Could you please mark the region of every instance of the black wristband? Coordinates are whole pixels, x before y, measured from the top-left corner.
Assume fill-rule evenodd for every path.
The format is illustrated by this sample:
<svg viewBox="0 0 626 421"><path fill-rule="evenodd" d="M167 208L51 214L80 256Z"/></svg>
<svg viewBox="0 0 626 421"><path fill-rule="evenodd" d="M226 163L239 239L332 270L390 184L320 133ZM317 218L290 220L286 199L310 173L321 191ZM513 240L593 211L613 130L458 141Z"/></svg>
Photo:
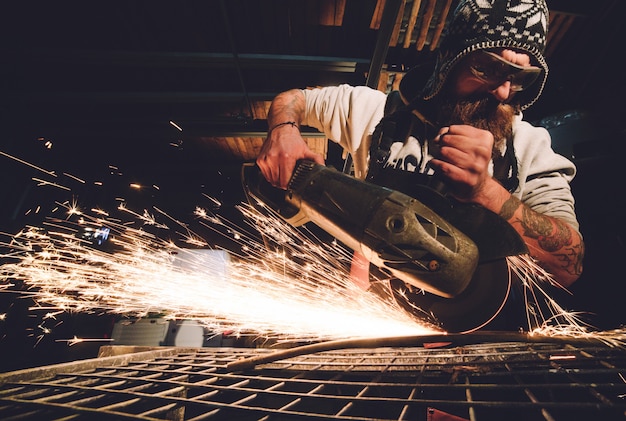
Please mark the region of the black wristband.
<svg viewBox="0 0 626 421"><path fill-rule="evenodd" d="M284 122L278 123L268 130L267 136L269 137L269 136L273 130L281 126L288 125L292 125L290 126L300 129L295 121L286 121Z"/></svg>

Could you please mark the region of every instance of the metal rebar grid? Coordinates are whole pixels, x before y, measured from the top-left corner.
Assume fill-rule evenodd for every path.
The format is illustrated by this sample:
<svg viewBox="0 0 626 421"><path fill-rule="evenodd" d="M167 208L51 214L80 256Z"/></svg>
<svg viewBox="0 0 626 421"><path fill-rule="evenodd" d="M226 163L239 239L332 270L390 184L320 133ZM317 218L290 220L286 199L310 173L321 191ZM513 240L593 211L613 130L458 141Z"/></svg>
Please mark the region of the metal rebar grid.
<svg viewBox="0 0 626 421"><path fill-rule="evenodd" d="M66 420L103 419L126 420L297 420L308 419L347 420L434 420L437 410L471 420L519 420L626 419L626 349L602 344L535 343L501 342L435 348L413 347L385 347L336 350L296 356L239 371L228 370L228 365L239 360L275 352L267 349L237 348L161 348L139 353L76 362L0 374L0 419Z"/></svg>

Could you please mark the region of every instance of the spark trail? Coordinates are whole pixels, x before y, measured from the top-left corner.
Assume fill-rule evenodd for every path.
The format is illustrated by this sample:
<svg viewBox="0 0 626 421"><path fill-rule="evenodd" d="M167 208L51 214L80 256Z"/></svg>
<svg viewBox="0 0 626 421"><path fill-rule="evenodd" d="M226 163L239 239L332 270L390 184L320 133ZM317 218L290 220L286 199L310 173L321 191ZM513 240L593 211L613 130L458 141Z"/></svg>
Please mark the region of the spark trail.
<svg viewBox="0 0 626 421"><path fill-rule="evenodd" d="M107 313L135 317L156 313L172 319L193 319L216 332L226 330L285 340L332 339L430 334L438 330L406 313L394 301L363 290L350 280L349 265L353 254L339 244L317 241L314 234L302 228L295 229L261 204L254 206L243 204L238 207L247 221L247 226L237 226L222 217L197 208L195 213L203 225L229 238L238 245L238 250L213 250L202 237L191 231L185 223L172 218L160 209L133 211L122 204L118 209L129 218L124 221L110 216L107 210L92 209L89 214L82 212L75 203L60 203L53 213L65 210L63 217L49 217L41 227L27 227L17 234L0 233L6 240L0 244L6 252L0 255L5 264L0 267L0 291L14 291L17 283L26 286L18 292L34 298L33 312L43 312L43 319L58 312ZM545 289L546 285L555 285L550 276L529 256L507 257L509 268L521 281L519 286L526 301L528 328L534 332L550 335L603 336L592 331L575 314L559 306ZM149 227L161 232L173 231L172 224L189 247L181 247L145 229ZM94 240L105 233L109 236L105 243L115 251L94 247ZM56 178L56 173L45 170L7 154L2 154ZM622 332L604 334L609 342L623 336ZM197 248L214 252L210 260ZM69 345L82 342L80 338L67 339ZM217 200L207 196L213 207L221 205ZM49 328L42 324L40 328L43 336ZM63 189L57 183L46 183Z"/></svg>
<svg viewBox="0 0 626 421"><path fill-rule="evenodd" d="M196 320L214 331L230 330L283 339L326 339L399 335L413 335L435 331L401 311L394 302L384 300L353 285L347 269L350 256L339 244L316 244L300 232L274 217L263 215L250 206L242 205L241 210L250 222L249 227L238 227L218 216L210 215L198 208L196 214L206 226L224 232L241 246L238 253L214 252L218 259L206 260L206 254L190 248L179 247L142 229L146 223L164 230L168 225L156 221L154 215L119 208L132 216L136 225L108 220L102 211L91 217L66 204L67 217L47 219L45 227L30 227L11 237L8 245L14 251L3 257L17 260L3 266L0 273L6 285L11 280L22 280L28 287L28 292L38 304L34 311L103 312L140 317L153 313L163 314L166 318ZM108 240L116 252L105 251L94 246L92 240L102 235L104 226L111 232ZM250 231L255 226L276 246L272 248L254 238ZM187 244L208 246L197 236L187 230L183 235ZM89 240L79 234L92 233Z"/></svg>

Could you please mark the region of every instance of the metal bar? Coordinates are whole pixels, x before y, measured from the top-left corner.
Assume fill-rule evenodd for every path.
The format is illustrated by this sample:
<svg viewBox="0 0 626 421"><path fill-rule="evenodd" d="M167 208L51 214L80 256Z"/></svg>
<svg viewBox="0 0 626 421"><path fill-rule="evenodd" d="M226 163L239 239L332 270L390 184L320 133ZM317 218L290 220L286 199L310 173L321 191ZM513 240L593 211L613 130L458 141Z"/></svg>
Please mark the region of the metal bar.
<svg viewBox="0 0 626 421"><path fill-rule="evenodd" d="M138 414L145 417L173 410L181 406L177 403L170 403L172 404L165 405L161 407L155 408L148 411L145 411L140 414ZM115 408L114 404L112 407Z"/></svg>
<svg viewBox="0 0 626 421"><path fill-rule="evenodd" d="M70 401L64 402L67 404L76 407L78 407L83 404L96 402L96 401L105 397L106 397L106 393L101 393L103 394L96 395L92 395L81 399Z"/></svg>
<svg viewBox="0 0 626 421"><path fill-rule="evenodd" d="M466 387L465 389L466 399L468 403L472 403L473 402L472 393L472 388L469 379L470 378L466 376L465 381L465 385L471 387ZM476 421L476 415L475 410L473 406L469 406L468 411L470 421Z"/></svg>
<svg viewBox="0 0 626 421"><path fill-rule="evenodd" d="M167 355L183 352L184 349L167 348L163 349L153 350L142 352L138 352L131 354L79 361L64 363L5 373L0 373L0 385L11 382L18 381L26 381L39 378L51 377L68 370L75 373L81 371L86 371L101 367L116 366L126 364L130 362L144 360L148 358L154 358L158 356Z"/></svg>
<svg viewBox="0 0 626 421"><path fill-rule="evenodd" d="M588 384L588 388L587 390L592 397L605 404L610 404L611 400L597 390L597 386L594 384ZM579 381L578 378L581 375L574 376L572 372L568 370L566 375L574 382L579 383L585 383ZM558 364L552 359L550 359L550 365L559 371L563 369L562 365ZM579 353L586 358L591 357L589 354L583 353ZM598 361L601 365L605 365L602 361Z"/></svg>
<svg viewBox="0 0 626 421"><path fill-rule="evenodd" d="M561 402L539 401L530 397L530 402L507 402L487 400L475 400L471 401L443 399L411 399L392 397L364 396L360 393L354 396L350 395L314 394L308 393L304 395L298 392L270 390L266 389L240 386L249 382L246 380L237 384L219 385L199 387L227 392L235 390L257 396L263 395L281 397L306 397L315 401L332 400L340 402L357 402L410 404L423 403L438 403L466 408L473 406L480 407L505 407L510 406L522 408L536 408L540 407L561 408L597 408L600 403L595 400L588 402ZM10 397L0 397L1 402L26 401L46 405L49 400L62 398L80 391L84 392L101 394L105 392L112 396L127 398L143 397L151 401L168 401L187 402L202 405L222 404L216 401L204 401L194 398L183 398L176 396L170 396L162 393L144 392L129 392L125 390L109 389L103 386L94 387L64 386L48 383L30 383L30 387L39 388L39 394L47 391L53 394L27 401L22 394L20 398ZM478 384L471 385L471 390L498 390L504 388L519 390L526 392L539 385L524 384L518 377L519 384L513 388L509 385L492 385L488 387ZM465 391L469 388L467 384L459 383L457 384L419 385L420 389L435 389ZM189 389L199 389L194 383L169 382L165 380L152 381L152 385L171 385L174 389L178 390L183 386ZM324 382L324 380L317 380L328 385L337 386L359 386L359 383ZM558 387L565 389L572 389L566 384L559 384L547 383L543 387L548 390ZM361 391L372 388L371 383L361 383L361 387L356 387ZM383 385L390 389L396 386L391 384ZM248 397L242 398L241 402L248 401ZM58 393L59 388L67 392ZM626 389L622 383L622 390Z"/></svg>
<svg viewBox="0 0 626 421"><path fill-rule="evenodd" d="M71 411L74 415L83 414L89 414L93 415L94 419L102 419L102 416L108 416L104 419L127 420L135 420L154 421L154 418L149 418L134 414L129 414L116 411L105 411L101 409L88 408L84 407L77 408L62 404L48 403L44 406L38 405L33 405L33 402L27 401L13 400L13 402L23 406L29 411L32 411L34 416L33 420L41 419L40 416L41 412L31 408L35 407L41 409L52 410L57 409L59 410L58 414L66 414ZM24 417L20 417L20 419L25 419Z"/></svg>
<svg viewBox="0 0 626 421"><path fill-rule="evenodd" d="M27 372L21 372L28 381L14 375L9 377L21 384L0 383L0 419L13 410L35 416L56 413L57 418L90 414L106 415L118 419L219 419L282 419L384 420L413 419L428 406L455 413L469 413L474 419L493 419L490 414L514 413L521 419L542 413L545 419L561 420L584 415L600 419L611 418L626 411L626 404L621 397L626 393L626 386L619 376L626 368L626 349L619 347L607 347L589 343L582 349L569 344L517 343L469 345L448 349L428 349L417 347L370 348L334 350L294 356L287 360L236 373L228 372L227 365L242 356L268 355L268 350L247 349L243 350L197 349L171 353L145 354L145 359L132 358L120 366L89 364L64 365L62 372L39 371L41 381ZM602 399L592 391L602 393Z"/></svg>
<svg viewBox="0 0 626 421"><path fill-rule="evenodd" d="M154 384L160 382L180 385L185 387L192 386L196 388L205 388L213 390L215 381L230 379L242 379L238 382L228 386L233 387L239 387L249 384L250 380L267 381L276 381L275 377L260 375L247 375L217 374L210 377L211 384L206 384L206 381L193 383L167 380L153 380ZM491 383L472 384L472 389L481 390L507 389L518 390L528 387L535 389L578 389L585 390L590 386L583 382L569 383L528 383L524 385ZM337 386L343 386L393 388L411 388L417 386L413 383L397 382L392 384L384 382L369 381L365 382L355 381L343 381L335 379L328 379L327 381ZM444 384L419 382L419 387L423 389L456 389L463 390L467 387L462 384ZM296 377L288 380L291 384L308 385L318 385L320 380L312 379L301 379ZM609 389L626 388L626 384L618 383L597 382L593 384L597 387ZM136 380L136 378L120 376L99 376L95 374L84 374L85 377L107 380L114 380L120 378L127 380ZM531 371L524 371L524 374L535 376L545 374L546 370L535 370ZM489 373L493 377L505 377L501 374L496 375ZM49 383L50 388L59 383ZM506 373L506 377L511 377L511 373ZM576 371L584 376L585 372ZM128 391L137 387L121 390ZM587 374L599 374L595 371ZM445 370L445 366L437 366ZM39 385L39 383L32 383L32 385ZM615 373L615 370L608 373Z"/></svg>
<svg viewBox="0 0 626 421"><path fill-rule="evenodd" d="M94 102L101 103L114 103L118 102L131 103L201 103L224 102L232 102L241 99L241 92L201 92L181 91L159 92L73 92L63 91L61 92L18 92L6 94L6 98L13 101L25 101L41 103L53 102L58 104ZM277 94L273 92L264 93L252 92L248 95L255 100L270 100Z"/></svg>
<svg viewBox="0 0 626 421"><path fill-rule="evenodd" d="M114 66L155 67L225 69L232 69L234 62L233 54L221 53L188 53L107 51L75 50L52 50L27 50L19 53L21 60L53 62L62 62L66 64L83 65ZM240 53L237 58L242 69L263 69L322 72L355 73L358 66L364 66L369 64L371 60L359 58L322 56L270 54Z"/></svg>
<svg viewBox="0 0 626 421"><path fill-rule="evenodd" d="M137 397L138 398L134 398L118 402L108 405L100 407L97 409L104 411L109 411L121 408L124 408L141 401L141 398ZM152 411L147 411L140 415L147 416L146 412L150 412ZM77 406L76 402L72 402L72 406ZM156 408L157 412L160 408ZM175 405L177 404L172 404Z"/></svg>
<svg viewBox="0 0 626 421"><path fill-rule="evenodd" d="M224 23L231 48L231 50L238 78L249 114L250 119L254 117L251 101L243 75L238 53L233 34L227 9L224 0L220 0L220 6L222 13L222 18Z"/></svg>
<svg viewBox="0 0 626 421"><path fill-rule="evenodd" d="M408 404L403 406L402 410L398 418L399 421L405 420L409 411L410 407ZM415 388L412 388L410 393L407 400L412 401L419 392L418 393L418 389L414 387Z"/></svg>
<svg viewBox="0 0 626 421"><path fill-rule="evenodd" d="M380 75L389 47L389 45L398 14L402 5L402 0L386 0L382 15L381 22L376 42L367 77L366 84L368 87L376 89Z"/></svg>

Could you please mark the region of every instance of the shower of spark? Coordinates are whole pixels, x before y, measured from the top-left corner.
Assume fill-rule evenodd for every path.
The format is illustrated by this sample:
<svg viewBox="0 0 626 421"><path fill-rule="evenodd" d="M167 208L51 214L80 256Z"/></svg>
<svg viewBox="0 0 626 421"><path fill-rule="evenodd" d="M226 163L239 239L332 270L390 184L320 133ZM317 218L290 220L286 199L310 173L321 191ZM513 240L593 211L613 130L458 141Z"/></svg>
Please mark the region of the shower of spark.
<svg viewBox="0 0 626 421"><path fill-rule="evenodd" d="M211 258L196 249L179 247L130 224L111 221L102 211L91 217L67 204L65 218L48 218L43 227L30 227L11 237L8 245L14 252L2 256L17 260L0 268L3 281L20 280L28 286L28 293L38 304L31 310L53 315L55 311L78 312L102 312L138 317L156 313L172 319L194 319L214 331L232 331L282 339L333 339L337 338L411 335L436 332L433 328L418 323L394 303L362 290L350 282L347 267L351 255L338 244L317 243L273 216L264 216L250 206L242 205L240 209L251 222L249 227L238 227L218 216L209 215L200 208L195 213L207 227L222 231L241 246L238 253L212 249ZM140 213L119 207L134 218L138 225L167 227L146 211ZM257 227L276 247L270 248L254 239L249 230ZM199 237L187 230L182 236L190 245L208 247ZM106 240L115 252L99 249L93 242Z"/></svg>
<svg viewBox="0 0 626 421"><path fill-rule="evenodd" d="M7 240L0 245L9 251L0 255L5 264L0 267L0 292L11 292L23 285L19 292L35 300L32 312L44 312L36 332L38 341L51 331L49 322L62 312L106 313L137 318L152 314L162 315L167 318L195 320L214 332L229 331L286 340L331 339L429 334L439 330L408 314L392 299L368 292L351 281L349 269L353 254L339 243L319 241L312 232L292 227L262 204L238 206L248 224L243 227L198 207L194 213L203 226L220 233L239 245L237 250L221 250L213 248L183 222L173 219L163 210L152 207L157 216L147 210L137 212L126 207L122 198L118 209L131 219L124 221L114 218L105 210L92 208L88 215L74 203L58 203L52 214L66 209L62 218L50 216L41 227L28 227L17 234L0 233ZM526 302L528 328L538 334L606 337L607 342L623 344L624 332L592 332L577 315L562 308L546 290L546 286L557 286L552 277L529 256L507 257L509 269L521 280L519 284ZM170 233L172 224L187 247L179 247L173 240L165 240L145 228ZM36 166L6 153L0 154L55 177L56 173ZM69 346L86 341L104 341L108 339L83 339L75 337L66 340ZM214 210L222 206L218 200L205 195ZM37 179L40 185L47 185L66 190L65 186ZM82 179L63 173L67 177L85 184ZM0 321L7 319L3 312ZM383 278L372 282L386 282Z"/></svg>
<svg viewBox="0 0 626 421"><path fill-rule="evenodd" d="M508 265L521 281L526 307L527 325L537 332L546 332L550 330L561 331L567 330L580 333L586 331L584 325L575 313L569 312L560 306L556 300L552 299L545 289L548 285L558 288L563 288L553 278L551 274L546 271L529 255L511 256L507 258Z"/></svg>
<svg viewBox="0 0 626 421"><path fill-rule="evenodd" d="M520 287L523 293L526 310L527 324L531 333L548 336L566 336L598 339L614 346L626 346L626 331L621 329L599 332L583 320L577 312L568 310L562 307L556 300L552 298L546 287L550 286L568 291L554 280L552 275L546 271L529 255L507 256L507 262L510 269L520 280Z"/></svg>

